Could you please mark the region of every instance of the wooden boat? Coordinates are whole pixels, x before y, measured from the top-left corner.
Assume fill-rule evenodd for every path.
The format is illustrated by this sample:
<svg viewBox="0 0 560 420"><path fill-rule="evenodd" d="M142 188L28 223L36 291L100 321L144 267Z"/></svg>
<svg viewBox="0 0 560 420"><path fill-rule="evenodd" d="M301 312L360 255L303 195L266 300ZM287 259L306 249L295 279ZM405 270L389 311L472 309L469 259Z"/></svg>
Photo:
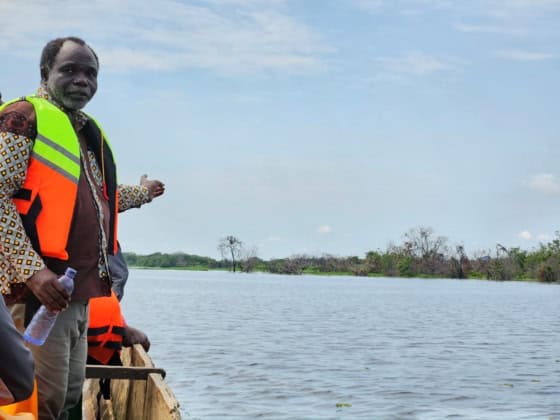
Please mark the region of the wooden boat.
<svg viewBox="0 0 560 420"><path fill-rule="evenodd" d="M86 371L86 380L84 385L83 396L82 415L84 420L126 420L130 419L139 420L180 420L179 403L164 379L166 371L154 367L152 360L139 344L129 348L123 348L120 356L124 366L100 366L88 365ZM99 394L99 378L111 378L111 400L105 400Z"/></svg>

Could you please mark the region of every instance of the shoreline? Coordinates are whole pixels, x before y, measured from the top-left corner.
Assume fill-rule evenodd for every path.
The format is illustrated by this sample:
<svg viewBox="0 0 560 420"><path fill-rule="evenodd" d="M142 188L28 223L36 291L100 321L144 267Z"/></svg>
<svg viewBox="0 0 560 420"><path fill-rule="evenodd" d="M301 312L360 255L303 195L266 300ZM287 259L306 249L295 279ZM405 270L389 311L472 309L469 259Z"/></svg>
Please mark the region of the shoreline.
<svg viewBox="0 0 560 420"><path fill-rule="evenodd" d="M391 276L380 273L373 273L366 275L356 275L350 272L317 272L313 270L295 274L279 273L274 273L269 271L255 270L250 272L236 271L235 273L249 274L256 273L261 273L277 275L299 276L306 275L321 277L342 276L351 277L374 278L414 279L423 280L429 279L436 280L449 280L468 281L477 280L497 282L524 282L546 284L560 284L557 282L543 282L536 279L511 279L503 280L488 278L477 276L472 276L460 279L461 278L444 277L428 275L412 276L408 277L402 276ZM129 265L128 269L151 270L193 271L210 272L210 271L221 272L231 272L231 270L223 269L211 269L200 267L150 267Z"/></svg>

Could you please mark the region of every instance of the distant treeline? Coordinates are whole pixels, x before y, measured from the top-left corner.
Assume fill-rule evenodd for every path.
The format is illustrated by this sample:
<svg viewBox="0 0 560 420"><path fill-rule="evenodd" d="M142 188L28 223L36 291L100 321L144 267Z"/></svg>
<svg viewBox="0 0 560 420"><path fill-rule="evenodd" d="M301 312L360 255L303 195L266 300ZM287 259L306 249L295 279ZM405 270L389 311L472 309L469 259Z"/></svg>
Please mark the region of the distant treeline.
<svg viewBox="0 0 560 420"><path fill-rule="evenodd" d="M557 238L530 251L515 247L509 248L497 244L495 249L478 251L468 257L463 245L449 246L445 237L435 236L432 229L420 227L411 230L405 234L403 243L399 245L390 244L385 251L369 251L363 259L357 256L343 257L328 255L317 256L297 255L287 258L263 260L252 253L236 262L238 268L244 272L257 271L285 274L348 274L364 276L413 277L456 278L481 278L499 280L536 280L544 282L560 282L560 233L555 234ZM130 266L140 267L175 268L199 270L232 269L232 261L226 259L220 260L182 253L139 255L132 253L125 253L125 258Z"/></svg>

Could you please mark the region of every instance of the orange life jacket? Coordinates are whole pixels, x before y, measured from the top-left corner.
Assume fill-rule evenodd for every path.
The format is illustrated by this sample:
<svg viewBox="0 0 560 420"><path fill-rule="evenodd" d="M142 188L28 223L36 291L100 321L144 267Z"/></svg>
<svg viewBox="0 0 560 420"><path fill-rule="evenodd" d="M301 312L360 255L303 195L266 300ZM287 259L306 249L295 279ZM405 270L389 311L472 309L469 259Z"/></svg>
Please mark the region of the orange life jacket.
<svg viewBox="0 0 560 420"><path fill-rule="evenodd" d="M78 183L81 170L79 141L69 117L54 105L45 99L33 96L29 96L24 99L34 106L37 123L37 134L27 170L27 174L21 189L13 196L13 201L20 215L27 234L34 248L44 256L68 261L67 243L77 195ZM116 169L112 153L102 129L96 121L90 117L93 123L88 122L87 129L90 131L96 157L101 163L104 181L104 190L109 201L110 213L110 222L109 253L116 253L116 231L118 208ZM4 107L16 101L11 101L1 106Z"/></svg>
<svg viewBox="0 0 560 420"><path fill-rule="evenodd" d="M121 351L126 324L121 312L120 302L118 300L113 290L110 297L97 297L89 300L88 352L88 355L103 364L107 364L115 352Z"/></svg>
<svg viewBox="0 0 560 420"><path fill-rule="evenodd" d="M0 420L33 420L38 419L38 401L37 382L35 379L34 384L34 388L32 394L28 399L8 405L0 406Z"/></svg>

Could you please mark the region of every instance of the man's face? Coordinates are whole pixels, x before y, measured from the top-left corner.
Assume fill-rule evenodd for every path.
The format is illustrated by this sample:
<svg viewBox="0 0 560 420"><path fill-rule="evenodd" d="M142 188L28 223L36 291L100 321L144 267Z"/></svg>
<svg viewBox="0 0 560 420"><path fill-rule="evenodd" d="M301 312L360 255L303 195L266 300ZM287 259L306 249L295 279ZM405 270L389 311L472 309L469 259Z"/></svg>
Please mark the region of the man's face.
<svg viewBox="0 0 560 420"><path fill-rule="evenodd" d="M88 46L69 41L65 41L58 53L51 68L48 72L46 80L45 80L48 93L54 100L68 110L74 111L82 109L90 100L94 95L97 89L97 83L98 65L94 55Z"/></svg>

